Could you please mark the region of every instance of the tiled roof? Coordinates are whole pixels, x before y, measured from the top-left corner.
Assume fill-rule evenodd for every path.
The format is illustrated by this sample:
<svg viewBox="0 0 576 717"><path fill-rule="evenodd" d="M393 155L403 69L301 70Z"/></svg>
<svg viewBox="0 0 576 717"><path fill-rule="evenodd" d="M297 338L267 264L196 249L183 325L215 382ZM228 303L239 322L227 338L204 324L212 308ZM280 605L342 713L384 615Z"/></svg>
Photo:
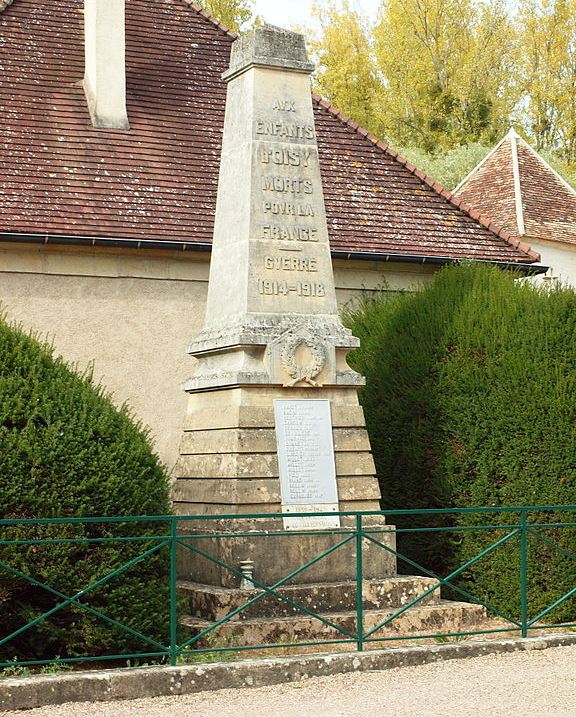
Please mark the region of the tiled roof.
<svg viewBox="0 0 576 717"><path fill-rule="evenodd" d="M455 194L466 202L491 215L497 223L506 228L513 236L564 242L576 244L576 193L550 166L542 157L515 132L511 131L456 189Z"/></svg>
<svg viewBox="0 0 576 717"><path fill-rule="evenodd" d="M130 131L96 130L91 125L83 90L82 0L42 3L37 0L17 0L0 15L0 106L4 123L0 145L0 232L151 240L205 246L211 242L226 91L220 75L227 68L233 36L186 0L126 0L127 32L127 98ZM316 97L314 104L332 250L343 252L460 259L469 257L498 262L531 263L539 257L465 205L321 99Z"/></svg>
<svg viewBox="0 0 576 717"><path fill-rule="evenodd" d="M517 261L516 256L523 256L522 261L539 261L539 255L469 207L427 176L389 147L332 108L328 102L315 97L316 121L329 229L333 249L350 250L376 252L509 262Z"/></svg>

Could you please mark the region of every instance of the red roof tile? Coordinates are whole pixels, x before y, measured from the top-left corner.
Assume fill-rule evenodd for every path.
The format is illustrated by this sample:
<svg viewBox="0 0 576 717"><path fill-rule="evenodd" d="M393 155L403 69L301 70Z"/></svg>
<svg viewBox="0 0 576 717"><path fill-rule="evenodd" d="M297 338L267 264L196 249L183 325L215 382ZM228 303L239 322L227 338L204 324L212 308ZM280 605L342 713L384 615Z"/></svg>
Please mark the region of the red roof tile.
<svg viewBox="0 0 576 717"><path fill-rule="evenodd" d="M455 194L492 217L514 236L572 243L576 243L576 193L546 162L530 145L529 145L512 130L455 190Z"/></svg>
<svg viewBox="0 0 576 717"><path fill-rule="evenodd" d="M130 131L98 130L91 126L82 88L83 66L82 0L60 0L56 3L40 3L36 0L17 0L0 14L0 105L4 122L0 148L3 172L0 178L0 232L157 240L205 245L211 242L226 91L221 75L228 65L233 36L187 0L127 0L127 98ZM529 264L539 257L511 244L507 233L474 216L448 192L318 97L314 104L331 244L334 251L471 259Z"/></svg>

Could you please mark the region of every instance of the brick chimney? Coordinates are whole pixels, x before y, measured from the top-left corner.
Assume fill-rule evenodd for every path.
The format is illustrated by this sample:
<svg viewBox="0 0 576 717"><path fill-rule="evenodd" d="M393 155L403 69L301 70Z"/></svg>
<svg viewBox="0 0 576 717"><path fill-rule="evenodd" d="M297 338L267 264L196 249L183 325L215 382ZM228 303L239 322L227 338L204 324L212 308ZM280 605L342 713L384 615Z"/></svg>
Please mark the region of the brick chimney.
<svg viewBox="0 0 576 717"><path fill-rule="evenodd" d="M125 37L125 0L84 0L85 65L84 88L93 126L97 128L128 129L129 125L126 106Z"/></svg>

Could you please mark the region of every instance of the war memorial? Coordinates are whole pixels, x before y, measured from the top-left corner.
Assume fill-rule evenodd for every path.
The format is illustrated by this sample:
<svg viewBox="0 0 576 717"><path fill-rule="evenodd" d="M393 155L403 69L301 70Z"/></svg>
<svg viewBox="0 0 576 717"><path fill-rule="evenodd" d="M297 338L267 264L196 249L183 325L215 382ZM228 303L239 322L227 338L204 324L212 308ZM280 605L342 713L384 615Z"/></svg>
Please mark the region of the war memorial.
<svg viewBox="0 0 576 717"><path fill-rule="evenodd" d="M283 593L320 612L334 613L342 627L355 620L358 546L354 540L338 546L344 536L337 529L353 526L354 516L339 516L339 512L379 511L380 492L357 390L365 381L347 365L347 354L359 343L338 317L310 88L311 66L302 35L265 25L238 39L233 47L230 69L225 75L228 92L207 307L203 331L193 339L188 352L197 360L193 375L184 388L190 396L174 494L177 515L212 516L193 527L204 535L193 543L203 553L190 551L181 556L180 572L191 608L185 624L197 632L247 602L258 586L269 586L310 562L314 562L283 587ZM383 545L362 541L362 590L367 620L375 625L434 583L430 578L397 576L393 526L386 526L381 516L365 517L364 524ZM329 639L331 628L270 596L222 627L222 636L240 636L245 643ZM441 601L437 590L387 629L407 632L477 620L481 612L476 606ZM233 536L221 540L217 532ZM235 515L261 517L234 519Z"/></svg>

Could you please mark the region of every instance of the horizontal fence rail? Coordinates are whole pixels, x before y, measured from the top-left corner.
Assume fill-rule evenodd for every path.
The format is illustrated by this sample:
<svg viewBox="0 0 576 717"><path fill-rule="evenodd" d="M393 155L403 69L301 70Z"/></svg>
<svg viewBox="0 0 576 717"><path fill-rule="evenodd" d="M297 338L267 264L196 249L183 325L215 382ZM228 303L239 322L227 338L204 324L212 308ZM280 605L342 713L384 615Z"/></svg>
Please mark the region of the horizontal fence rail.
<svg viewBox="0 0 576 717"><path fill-rule="evenodd" d="M0 521L0 673L20 667L113 664L163 663L173 665L266 650L331 647L363 650L402 640L445 640L512 633L526 637L538 630L574 630L574 619L555 621L554 614L561 608L576 619L576 581L566 584L566 575L576 576L576 506L530 506L499 508L404 510L313 514L340 518L342 528L284 530L282 518L311 518L311 513L228 515L13 519ZM195 629L186 626L182 579L194 581L194 575L183 575L179 563L190 559L226 577L227 595L236 590L239 602L214 619L197 620ZM351 623L335 610L317 608L306 596L311 573L345 554L351 562L349 583L354 594ZM436 600L443 590L443 600L458 600L480 608L486 624L460 629L428 630L394 631L402 618ZM396 562L403 576L419 576L427 586L374 617L377 612L366 606L366 586L374 578L374 558ZM285 620L299 615L317 628L318 638L251 641L238 640L239 627L267 621L260 608L276 604ZM431 541L442 535L448 550L475 536L465 560L442 574L413 554L402 551L406 540ZM84 655L77 644L66 654L49 654L51 629L63 631L88 619L108 631L103 650L93 647ZM267 581L238 564L231 564L226 547L244 538L261 555L269 554L281 576ZM502 555L516 582L510 587L518 599L513 614L499 605L498 587L503 576L494 571L491 599L474 593L476 571L483 570L483 587L495 569L491 559ZM129 607L105 601L109 590L114 596L140 578L156 592L154 604L163 616L156 625L149 625L146 605ZM312 543L320 535L332 541L329 547L311 551L304 561L293 567L282 551L282 538ZM554 585L554 569L563 574L557 592L547 605L534 598L540 575ZM312 583L313 590L339 582L325 577ZM46 654L33 654L41 640L47 640ZM55 571L64 576L51 584L48 578ZM32 594L34 603L28 610L21 607ZM231 630L232 637L221 638L222 631Z"/></svg>

